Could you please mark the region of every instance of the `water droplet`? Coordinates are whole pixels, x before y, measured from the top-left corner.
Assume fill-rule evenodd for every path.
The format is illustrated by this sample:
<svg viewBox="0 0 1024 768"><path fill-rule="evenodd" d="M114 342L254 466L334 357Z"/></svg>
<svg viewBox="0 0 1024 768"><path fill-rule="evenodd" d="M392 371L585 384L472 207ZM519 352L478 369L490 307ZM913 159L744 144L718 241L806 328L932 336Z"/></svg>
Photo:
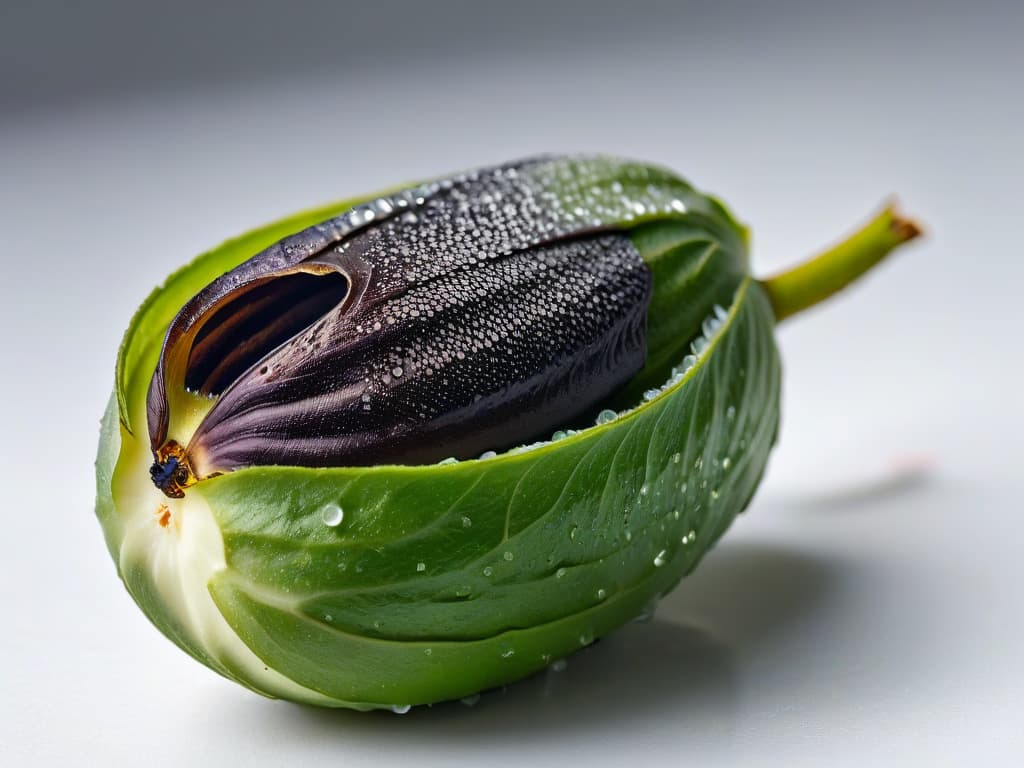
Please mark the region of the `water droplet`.
<svg viewBox="0 0 1024 768"><path fill-rule="evenodd" d="M607 593L605 589L601 588L602 589L598 589L596 594L598 600L603 600L607 597Z"/></svg>
<svg viewBox="0 0 1024 768"><path fill-rule="evenodd" d="M472 526L472 519L467 516L463 516L461 519L462 526L465 528L468 528Z"/></svg>
<svg viewBox="0 0 1024 768"><path fill-rule="evenodd" d="M564 659L558 659L551 663L549 668L552 672L559 673L565 671L567 668L567 661Z"/></svg>
<svg viewBox="0 0 1024 768"><path fill-rule="evenodd" d="M480 460L485 460L497 457L497 454L494 450L489 450L482 453L479 457Z"/></svg>
<svg viewBox="0 0 1024 768"><path fill-rule="evenodd" d="M321 510L321 518L324 524L330 527L336 527L340 525L344 518L344 511L338 504L328 504Z"/></svg>
<svg viewBox="0 0 1024 768"><path fill-rule="evenodd" d="M586 630L579 635L579 642L581 646L586 646L594 642L594 638L592 630Z"/></svg>
<svg viewBox="0 0 1024 768"><path fill-rule="evenodd" d="M655 557L652 564L656 567L662 567L666 563L667 551L662 549Z"/></svg>
<svg viewBox="0 0 1024 768"><path fill-rule="evenodd" d="M397 378L402 376L404 372L402 367L396 366L391 370L392 375Z"/></svg>
<svg viewBox="0 0 1024 768"><path fill-rule="evenodd" d="M481 696L478 692L469 696L464 697L459 701L466 706L471 707L475 706L480 700Z"/></svg>
<svg viewBox="0 0 1024 768"><path fill-rule="evenodd" d="M647 623L654 617L658 604L659 600L658 596L655 596L645 605L640 614L635 617L634 621L638 623Z"/></svg>
<svg viewBox="0 0 1024 768"><path fill-rule="evenodd" d="M470 596L472 592L472 588L468 585L463 585L455 589L454 593L456 597L463 598Z"/></svg>
<svg viewBox="0 0 1024 768"><path fill-rule="evenodd" d="M515 655L515 650L511 647L505 647L501 652L501 658L510 658Z"/></svg>
<svg viewBox="0 0 1024 768"><path fill-rule="evenodd" d="M567 568L561 567L557 569L555 574L556 578L564 578L567 573Z"/></svg>
<svg viewBox="0 0 1024 768"><path fill-rule="evenodd" d="M432 648L425 648L423 652L425 656L431 656L433 651L432 652Z"/></svg>
<svg viewBox="0 0 1024 768"><path fill-rule="evenodd" d="M551 438L552 441L558 441L563 439L567 437L567 433L562 430L554 432Z"/></svg>
<svg viewBox="0 0 1024 768"><path fill-rule="evenodd" d="M333 618L331 614L325 614L324 616L324 620L329 623L333 622Z"/></svg>
<svg viewBox="0 0 1024 768"><path fill-rule="evenodd" d="M680 511L678 508L673 510L673 517L676 521L680 519Z"/></svg>
<svg viewBox="0 0 1024 768"><path fill-rule="evenodd" d="M727 456L722 459L722 466L723 470L728 470L731 466L731 458Z"/></svg>
<svg viewBox="0 0 1024 768"><path fill-rule="evenodd" d="M407 704L403 705L397 705L391 705L391 710L393 713L403 715L407 713L411 710L411 705Z"/></svg>
<svg viewBox="0 0 1024 768"><path fill-rule="evenodd" d="M710 497L711 501L716 501L719 497L719 491L716 489L712 489L710 493Z"/></svg>
<svg viewBox="0 0 1024 768"><path fill-rule="evenodd" d="M424 562L419 562L416 566L416 571L419 572L423 572L426 570L426 566Z"/></svg>
<svg viewBox="0 0 1024 768"><path fill-rule="evenodd" d="M630 530L628 528L625 532L625 541L630 542L632 538L632 534Z"/></svg>
<svg viewBox="0 0 1024 768"><path fill-rule="evenodd" d="M676 464L680 463L682 456L681 458L681 453L677 452L672 455L672 460L674 464Z"/></svg>
<svg viewBox="0 0 1024 768"><path fill-rule="evenodd" d="M735 406L731 405L727 407L726 414L728 420L733 420L736 414L736 410Z"/></svg>
<svg viewBox="0 0 1024 768"><path fill-rule="evenodd" d="M458 464L459 460L454 457L448 457L437 463L440 465L447 465Z"/></svg>
<svg viewBox="0 0 1024 768"><path fill-rule="evenodd" d="M385 215L389 213L393 210L393 206L389 200L385 198L381 198L374 201L370 204L374 211L380 214L384 214Z"/></svg>
<svg viewBox="0 0 1024 768"><path fill-rule="evenodd" d="M728 311L720 305L716 304L713 308L714 315L720 322L724 322L728 317Z"/></svg>
<svg viewBox="0 0 1024 768"><path fill-rule="evenodd" d="M504 560L508 561L512 561L514 559L514 555L512 551L505 551L503 555Z"/></svg>
<svg viewBox="0 0 1024 768"><path fill-rule="evenodd" d="M642 496L646 496L649 492L649 488L648 484L644 483L640 488L638 493Z"/></svg>
<svg viewBox="0 0 1024 768"><path fill-rule="evenodd" d="M615 411L608 409L603 409L598 415L596 419L596 425L602 425L610 423L617 418L617 414Z"/></svg>

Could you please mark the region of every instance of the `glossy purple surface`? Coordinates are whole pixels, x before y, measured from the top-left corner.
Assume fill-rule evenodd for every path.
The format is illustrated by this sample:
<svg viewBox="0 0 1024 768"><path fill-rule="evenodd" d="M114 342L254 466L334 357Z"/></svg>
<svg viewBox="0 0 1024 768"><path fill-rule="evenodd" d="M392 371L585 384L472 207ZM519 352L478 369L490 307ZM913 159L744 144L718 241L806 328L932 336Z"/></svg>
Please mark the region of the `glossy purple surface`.
<svg viewBox="0 0 1024 768"><path fill-rule="evenodd" d="M385 197L283 240L212 283L183 308L170 327L148 401L151 443L155 452L165 443L168 418L167 388L185 386L218 399L185 448L197 478L254 465L329 466L434 462L448 457L467 458L541 437L592 415L596 405L641 369L645 358L646 311L651 289L649 272L627 235L597 230L591 222L565 217L529 172L545 160L482 170Z"/></svg>

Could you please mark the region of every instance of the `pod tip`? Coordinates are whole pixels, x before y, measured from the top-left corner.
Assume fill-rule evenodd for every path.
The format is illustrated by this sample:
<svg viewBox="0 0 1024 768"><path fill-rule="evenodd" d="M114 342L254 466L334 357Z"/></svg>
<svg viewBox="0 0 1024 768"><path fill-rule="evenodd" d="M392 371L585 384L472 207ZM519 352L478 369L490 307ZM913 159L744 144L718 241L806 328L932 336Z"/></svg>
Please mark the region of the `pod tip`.
<svg viewBox="0 0 1024 768"><path fill-rule="evenodd" d="M828 298L859 278L886 257L891 251L923 235L923 228L918 222L901 214L895 200L891 199L873 219L842 241L808 261L761 281L773 306L777 321L781 321Z"/></svg>
<svg viewBox="0 0 1024 768"><path fill-rule="evenodd" d="M888 202L886 209L890 217L889 230L899 243L904 243L925 235L924 226L918 221L904 215L901 211L898 201L893 197Z"/></svg>

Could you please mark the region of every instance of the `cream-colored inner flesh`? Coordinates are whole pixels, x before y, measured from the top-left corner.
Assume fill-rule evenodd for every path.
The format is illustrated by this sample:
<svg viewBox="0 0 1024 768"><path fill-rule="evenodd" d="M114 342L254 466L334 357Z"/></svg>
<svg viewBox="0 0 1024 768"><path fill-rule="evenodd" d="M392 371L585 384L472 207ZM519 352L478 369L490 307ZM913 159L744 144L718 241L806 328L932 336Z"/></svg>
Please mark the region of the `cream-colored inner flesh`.
<svg viewBox="0 0 1024 768"><path fill-rule="evenodd" d="M119 557L122 573L140 567L149 573L161 604L149 608L163 611L188 631L193 642L226 668L239 670L240 676L266 694L313 703L339 703L293 681L270 668L241 640L225 619L209 592L208 586L213 578L227 569L223 538L209 506L198 487L189 488L183 499L166 498L150 481L148 467L151 459L147 450L131 436L122 433L121 461L133 464L131 471L119 473L114 495L123 526Z"/></svg>

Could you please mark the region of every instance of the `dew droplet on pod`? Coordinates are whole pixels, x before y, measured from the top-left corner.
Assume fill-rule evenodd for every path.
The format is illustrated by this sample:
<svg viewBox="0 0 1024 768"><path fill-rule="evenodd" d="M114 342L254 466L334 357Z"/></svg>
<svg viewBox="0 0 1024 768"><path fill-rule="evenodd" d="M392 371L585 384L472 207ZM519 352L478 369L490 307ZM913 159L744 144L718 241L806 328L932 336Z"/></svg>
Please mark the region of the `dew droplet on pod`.
<svg viewBox="0 0 1024 768"><path fill-rule="evenodd" d="M321 511L321 519L326 526L332 527L336 527L340 525L344 518L344 512L341 506L332 503L323 507Z"/></svg>

